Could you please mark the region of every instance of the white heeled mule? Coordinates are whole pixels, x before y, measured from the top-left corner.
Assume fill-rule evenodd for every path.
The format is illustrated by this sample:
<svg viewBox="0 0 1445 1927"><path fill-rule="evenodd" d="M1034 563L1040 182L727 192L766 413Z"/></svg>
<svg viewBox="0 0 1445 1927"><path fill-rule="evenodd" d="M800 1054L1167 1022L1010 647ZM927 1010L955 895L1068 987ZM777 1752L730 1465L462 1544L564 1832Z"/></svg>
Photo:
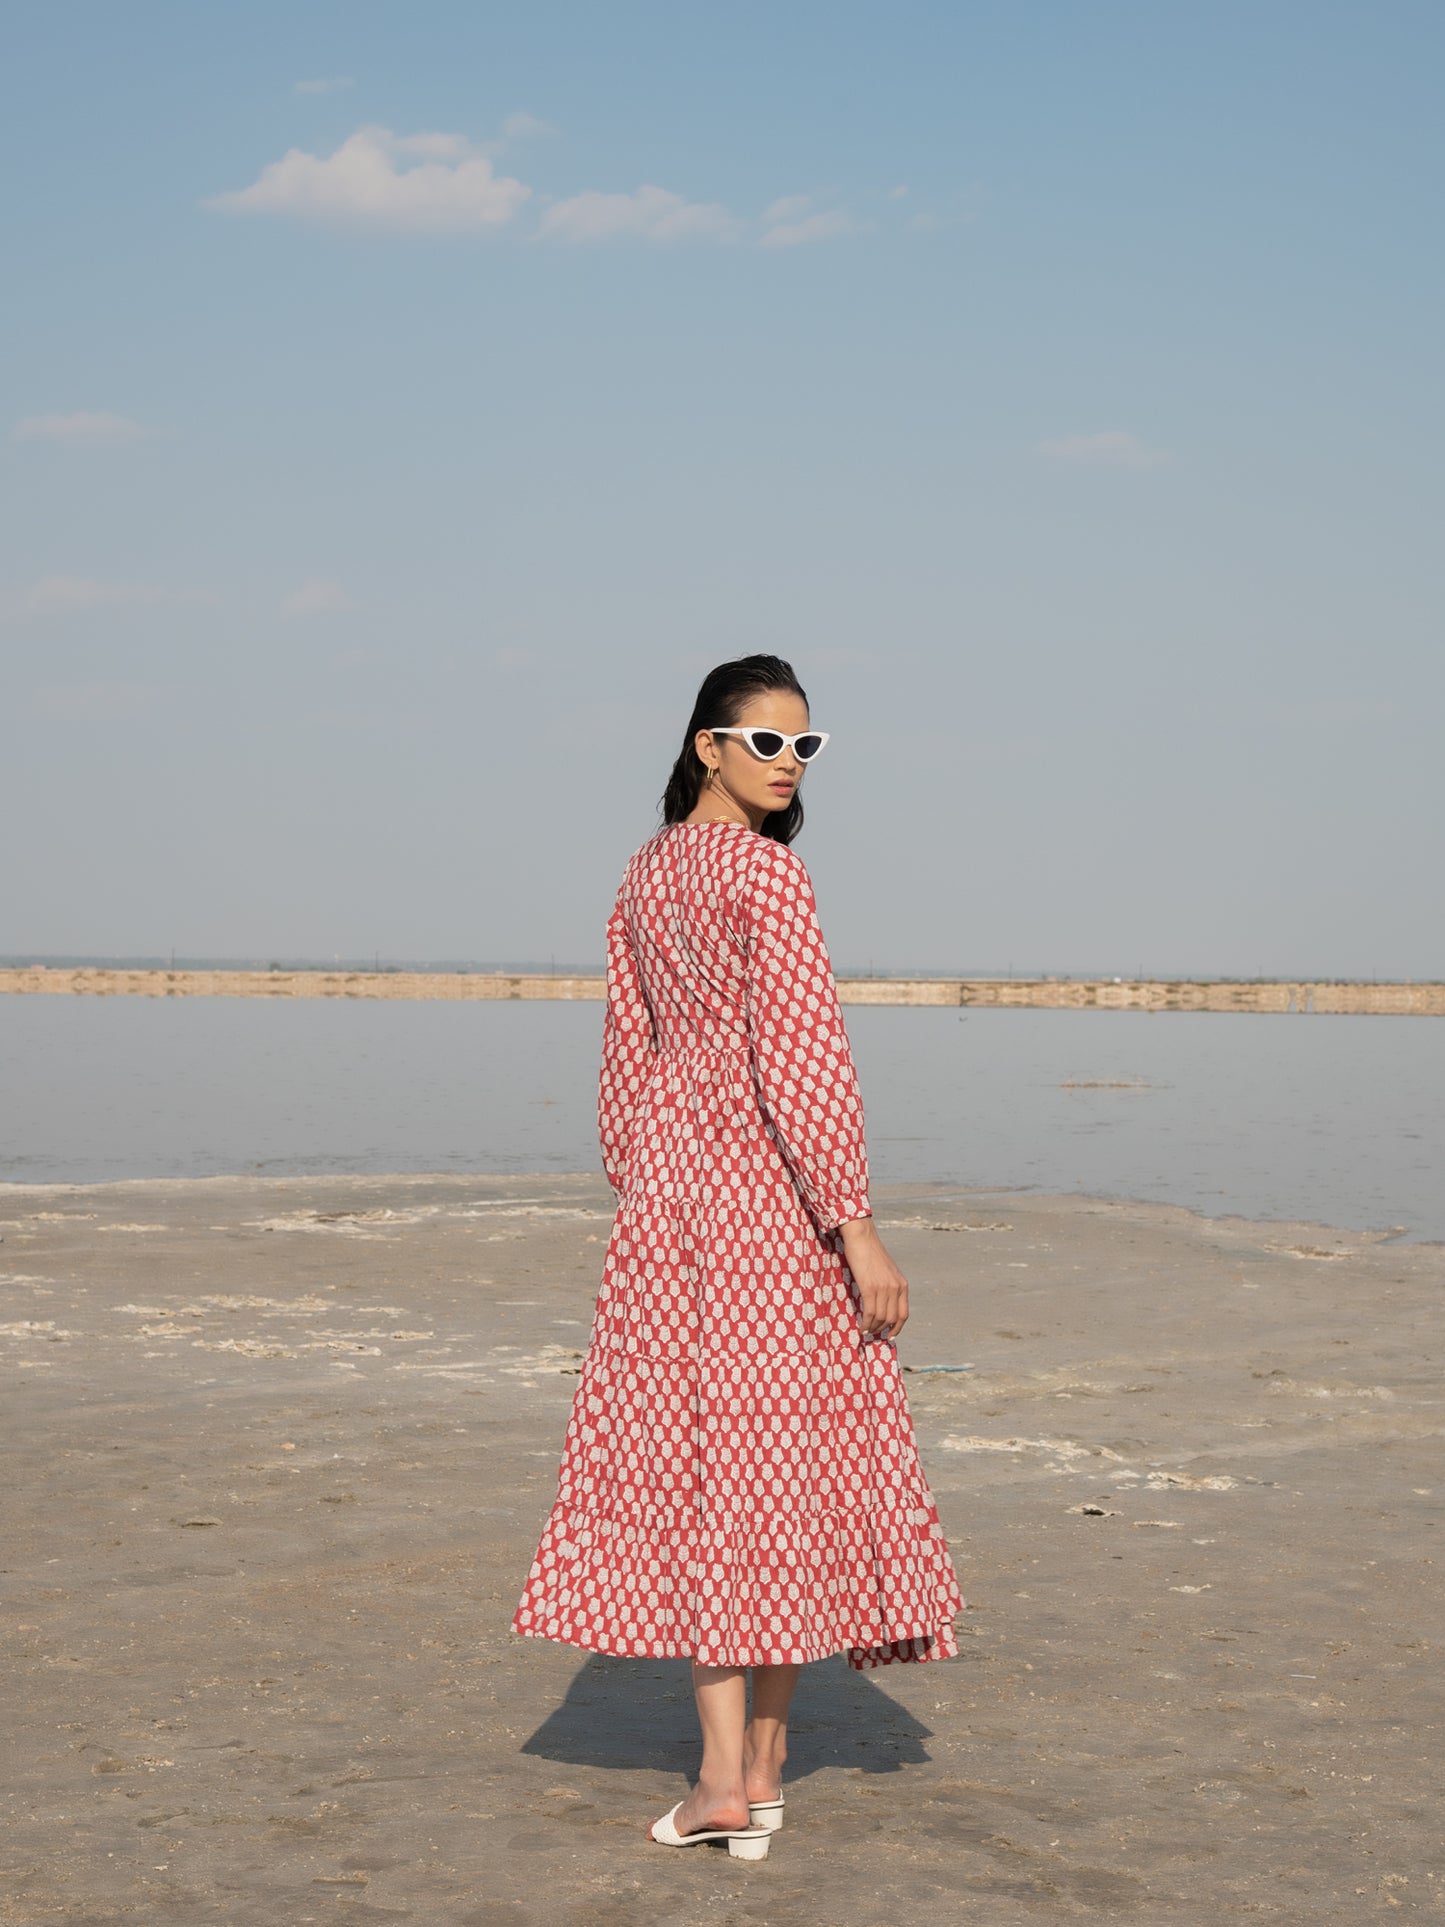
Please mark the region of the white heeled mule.
<svg viewBox="0 0 1445 1927"><path fill-rule="evenodd" d="M658 1843L674 1847L684 1847L712 1841L726 1841L730 1856L745 1860L761 1860L767 1856L772 1833L766 1825L750 1826L746 1829L730 1829L704 1830L682 1834L676 1828L675 1817L683 1802L679 1801L668 1813L653 1823L649 1834Z"/></svg>
<svg viewBox="0 0 1445 1927"><path fill-rule="evenodd" d="M770 1832L774 1832L782 1828L785 1802L781 1794L775 1801L749 1802L749 1818L753 1826L765 1828Z"/></svg>

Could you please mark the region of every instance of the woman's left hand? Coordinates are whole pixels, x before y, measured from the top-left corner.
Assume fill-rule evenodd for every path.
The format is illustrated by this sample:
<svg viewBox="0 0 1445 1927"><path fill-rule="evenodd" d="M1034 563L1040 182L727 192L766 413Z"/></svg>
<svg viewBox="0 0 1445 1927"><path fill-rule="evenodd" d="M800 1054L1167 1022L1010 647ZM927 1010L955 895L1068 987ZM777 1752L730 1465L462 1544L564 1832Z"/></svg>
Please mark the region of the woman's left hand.
<svg viewBox="0 0 1445 1927"><path fill-rule="evenodd" d="M897 1339L909 1316L907 1281L892 1259L877 1232L872 1217L855 1220L839 1228L848 1267L858 1287L860 1302L860 1328L866 1336Z"/></svg>

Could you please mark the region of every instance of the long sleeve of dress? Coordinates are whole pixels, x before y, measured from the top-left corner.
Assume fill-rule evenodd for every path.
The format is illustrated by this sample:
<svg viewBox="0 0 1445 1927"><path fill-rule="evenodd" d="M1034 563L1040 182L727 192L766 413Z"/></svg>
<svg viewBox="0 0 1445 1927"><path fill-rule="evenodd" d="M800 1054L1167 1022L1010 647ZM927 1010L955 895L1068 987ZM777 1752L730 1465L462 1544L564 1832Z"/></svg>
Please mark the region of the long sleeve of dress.
<svg viewBox="0 0 1445 1927"><path fill-rule="evenodd" d="M607 926L606 1002L603 1046L598 1095L598 1127L603 1164L611 1186L620 1199L625 1189L632 1128L639 1100L650 1074L656 1049L652 1019L644 995L621 904L615 905Z"/></svg>
<svg viewBox="0 0 1445 1927"><path fill-rule="evenodd" d="M747 1017L752 1064L759 1095L808 1206L822 1231L871 1214L862 1106L854 1063L808 873L801 859L784 845L770 844L758 862L748 907Z"/></svg>

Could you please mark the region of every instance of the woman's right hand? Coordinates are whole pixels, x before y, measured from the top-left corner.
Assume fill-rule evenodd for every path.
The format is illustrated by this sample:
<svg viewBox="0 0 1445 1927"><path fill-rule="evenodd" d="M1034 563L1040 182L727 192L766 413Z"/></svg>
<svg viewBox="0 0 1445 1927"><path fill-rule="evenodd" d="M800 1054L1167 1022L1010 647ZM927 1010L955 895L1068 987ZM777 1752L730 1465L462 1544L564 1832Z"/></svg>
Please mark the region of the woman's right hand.
<svg viewBox="0 0 1445 1927"><path fill-rule="evenodd" d="M860 1329L868 1336L897 1339L909 1316L907 1282L887 1251L870 1216L847 1223L839 1228L845 1259L860 1293Z"/></svg>

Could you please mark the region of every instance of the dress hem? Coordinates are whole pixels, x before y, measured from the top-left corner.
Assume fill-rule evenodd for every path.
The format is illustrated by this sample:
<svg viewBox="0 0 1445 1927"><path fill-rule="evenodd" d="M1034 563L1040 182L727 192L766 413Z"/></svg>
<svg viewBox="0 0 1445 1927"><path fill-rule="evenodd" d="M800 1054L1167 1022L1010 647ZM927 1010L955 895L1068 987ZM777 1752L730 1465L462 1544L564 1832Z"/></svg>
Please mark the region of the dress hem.
<svg viewBox="0 0 1445 1927"><path fill-rule="evenodd" d="M710 1655L699 1663L720 1667L745 1667L786 1664L812 1664L842 1654L855 1671L896 1663L926 1663L959 1656L953 1619L940 1626L899 1633L890 1639L829 1644L818 1648L780 1653L774 1649L763 1655ZM585 1640L561 1633L514 1625L510 1629L515 1637L547 1641L606 1656L642 1660L699 1658L694 1647L676 1640L640 1641ZM648 1647L646 1651L635 1650L640 1645Z"/></svg>

